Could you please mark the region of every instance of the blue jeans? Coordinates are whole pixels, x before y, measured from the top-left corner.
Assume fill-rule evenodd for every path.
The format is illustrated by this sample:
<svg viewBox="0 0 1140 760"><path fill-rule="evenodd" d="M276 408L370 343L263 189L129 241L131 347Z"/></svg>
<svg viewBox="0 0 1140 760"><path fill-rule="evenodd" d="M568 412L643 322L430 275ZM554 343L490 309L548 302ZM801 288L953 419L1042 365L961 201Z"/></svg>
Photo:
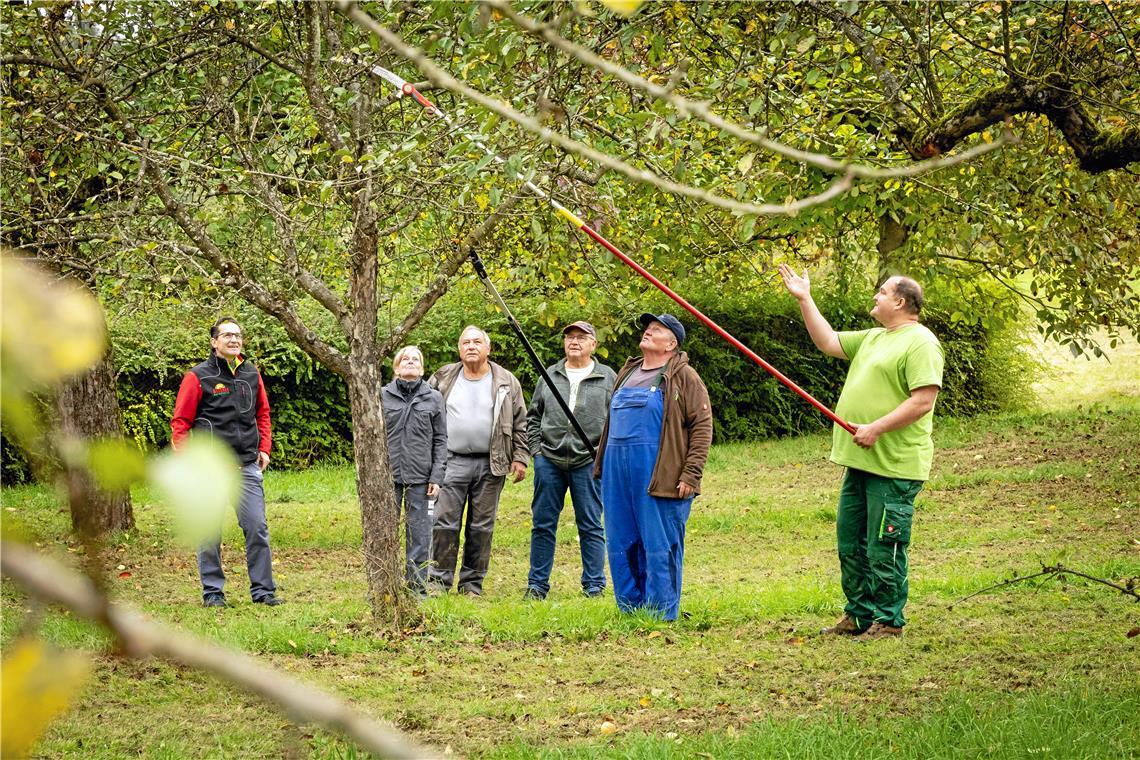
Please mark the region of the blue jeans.
<svg viewBox="0 0 1140 760"><path fill-rule="evenodd" d="M558 521L565 502L566 491L570 491L578 532L583 571L581 581L583 590L591 593L605 588L605 540L602 522L602 503L599 483L592 477L593 461L571 470L564 470L551 463L545 456L539 455L534 458L534 493L532 505L532 526L528 586L545 596L550 590L549 580L553 565Z"/></svg>

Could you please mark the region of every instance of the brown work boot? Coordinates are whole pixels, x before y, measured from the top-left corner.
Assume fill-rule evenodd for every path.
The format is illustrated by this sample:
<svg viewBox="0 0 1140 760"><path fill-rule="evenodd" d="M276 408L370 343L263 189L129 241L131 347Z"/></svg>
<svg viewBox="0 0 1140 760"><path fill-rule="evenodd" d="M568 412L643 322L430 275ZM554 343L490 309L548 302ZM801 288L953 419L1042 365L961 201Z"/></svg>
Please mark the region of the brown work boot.
<svg viewBox="0 0 1140 760"><path fill-rule="evenodd" d="M875 622L865 631L856 637L856 641L868 641L876 639L901 637L903 633L903 628L891 626L879 622Z"/></svg>
<svg viewBox="0 0 1140 760"><path fill-rule="evenodd" d="M845 614L834 626L821 629L821 634L827 635L856 636L860 635L863 631L855 619L850 616Z"/></svg>

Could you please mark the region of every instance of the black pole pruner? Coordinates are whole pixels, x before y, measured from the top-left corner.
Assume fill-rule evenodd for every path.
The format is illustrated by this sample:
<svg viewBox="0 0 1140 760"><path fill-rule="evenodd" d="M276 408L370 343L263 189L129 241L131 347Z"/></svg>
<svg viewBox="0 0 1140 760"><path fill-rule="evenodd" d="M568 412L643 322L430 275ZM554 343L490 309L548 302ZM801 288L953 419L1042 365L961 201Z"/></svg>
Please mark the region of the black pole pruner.
<svg viewBox="0 0 1140 760"><path fill-rule="evenodd" d="M586 446L592 457L596 456L595 448L587 435L554 384L545 367L522 330L520 325L491 281L484 265L476 251L470 251L469 258L478 277L491 295L506 318L509 325L522 344L533 365L544 381L580 439Z"/></svg>

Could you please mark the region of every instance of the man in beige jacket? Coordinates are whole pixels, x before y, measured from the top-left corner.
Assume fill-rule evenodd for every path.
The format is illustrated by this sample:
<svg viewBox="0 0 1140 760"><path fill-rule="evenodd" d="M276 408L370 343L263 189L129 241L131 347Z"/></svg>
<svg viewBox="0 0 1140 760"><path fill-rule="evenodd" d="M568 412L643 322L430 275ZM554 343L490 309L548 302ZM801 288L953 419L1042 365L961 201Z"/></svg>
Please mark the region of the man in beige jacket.
<svg viewBox="0 0 1140 760"><path fill-rule="evenodd" d="M516 484L524 479L529 458L526 425L526 409L520 384L512 373L489 359L492 344L487 334L478 327L468 326L462 331L458 345L460 362L443 366L427 382L444 396L448 437L446 474L439 495L433 524L431 581L443 590L452 589L459 549L460 527L464 525L464 549L458 584L459 592L480 597L488 567L498 503L507 473Z"/></svg>

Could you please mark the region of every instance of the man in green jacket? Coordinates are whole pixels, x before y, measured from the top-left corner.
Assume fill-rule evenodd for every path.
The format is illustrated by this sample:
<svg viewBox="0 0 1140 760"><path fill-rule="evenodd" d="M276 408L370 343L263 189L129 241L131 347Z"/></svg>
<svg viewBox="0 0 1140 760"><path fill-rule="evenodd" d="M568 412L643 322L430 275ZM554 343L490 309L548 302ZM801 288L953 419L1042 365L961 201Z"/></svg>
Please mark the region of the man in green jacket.
<svg viewBox="0 0 1140 760"><path fill-rule="evenodd" d="M528 440L535 471L529 571L525 599L544 599L549 591L559 517L569 489L574 510L582 562L582 592L589 597L601 596L605 588L605 538L602 520L601 488L592 475L593 458L544 380L540 380L533 394L527 417ZM614 386L615 374L611 368L594 360L593 353L597 345L595 328L587 321L576 321L563 329L564 359L546 370L556 389L595 448L599 440Z"/></svg>
<svg viewBox="0 0 1140 760"><path fill-rule="evenodd" d="M665 620L675 620L679 614L685 530L693 499L698 493L714 430L707 388L680 347L686 336L685 328L673 314L641 314L640 321L645 328L639 346L642 355L629 359L619 373L596 457L595 476L601 478L608 554L616 601L623 612L644 607Z"/></svg>
<svg viewBox="0 0 1140 760"><path fill-rule="evenodd" d="M856 636L862 640L901 636L905 621L903 610L908 596L908 547L910 542L915 498L929 474L933 457L932 413L942 382L944 359L938 339L918 321L923 301L922 287L910 278L896 276L886 279L875 296L871 315L882 327L852 332L835 332L811 298L809 279L782 265L779 269L787 290L798 300L804 322L815 345L827 355L850 360L850 366L835 413L858 427L854 435L834 425L831 461L846 467L836 519L842 585L847 601L844 617L823 633Z"/></svg>

